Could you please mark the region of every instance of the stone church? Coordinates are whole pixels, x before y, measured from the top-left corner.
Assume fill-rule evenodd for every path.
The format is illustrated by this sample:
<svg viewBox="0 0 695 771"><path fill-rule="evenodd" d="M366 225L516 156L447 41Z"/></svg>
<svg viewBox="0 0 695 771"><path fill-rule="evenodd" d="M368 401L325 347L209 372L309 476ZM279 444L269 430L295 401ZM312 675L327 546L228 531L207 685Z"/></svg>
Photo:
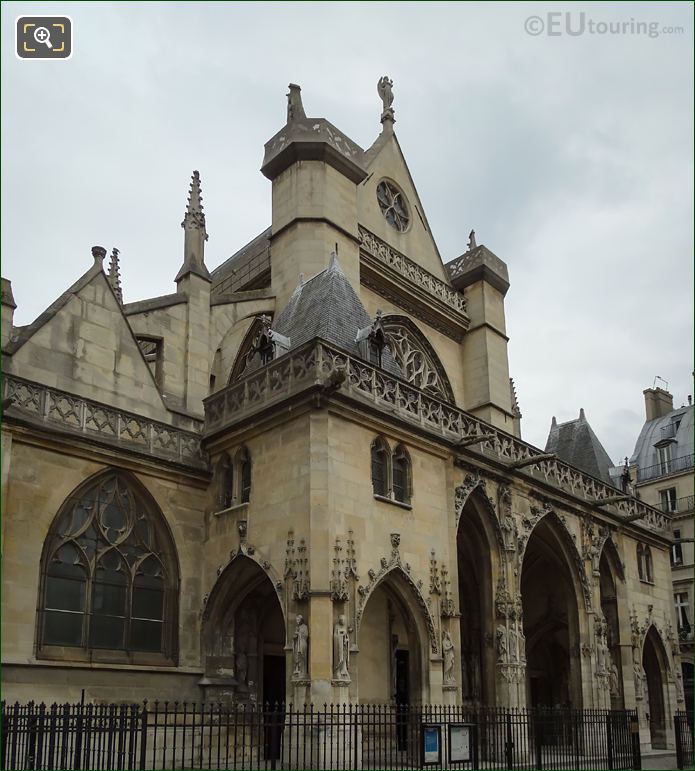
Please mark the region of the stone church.
<svg viewBox="0 0 695 771"><path fill-rule="evenodd" d="M380 79L381 132L365 150L326 119L306 117L299 86L289 85L286 123L266 144L261 171L272 184L270 227L214 269L206 261L207 226L198 171L193 172L183 223L183 260L171 266L176 292L136 302L123 302L118 251L92 247L89 268L30 325L12 326L15 303L9 280L2 281L3 424L2 429L2 670L4 699L113 702L164 699L248 702L533 705L639 709L642 746L673 746L672 714L684 704L671 595L668 524L664 513L521 439L519 408L509 374L504 303L510 283L506 264L472 235L464 253L444 263L396 135L391 80Z"/></svg>

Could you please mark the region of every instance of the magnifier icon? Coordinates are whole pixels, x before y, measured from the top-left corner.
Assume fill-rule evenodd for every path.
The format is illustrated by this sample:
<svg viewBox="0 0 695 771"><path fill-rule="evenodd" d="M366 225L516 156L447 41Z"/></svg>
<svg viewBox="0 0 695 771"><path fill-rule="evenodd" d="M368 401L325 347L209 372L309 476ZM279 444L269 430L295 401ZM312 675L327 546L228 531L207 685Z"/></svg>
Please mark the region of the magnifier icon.
<svg viewBox="0 0 695 771"><path fill-rule="evenodd" d="M52 45L50 39L50 33L46 27L40 26L35 29L33 36L36 42L43 44L47 46L47 48L52 49Z"/></svg>

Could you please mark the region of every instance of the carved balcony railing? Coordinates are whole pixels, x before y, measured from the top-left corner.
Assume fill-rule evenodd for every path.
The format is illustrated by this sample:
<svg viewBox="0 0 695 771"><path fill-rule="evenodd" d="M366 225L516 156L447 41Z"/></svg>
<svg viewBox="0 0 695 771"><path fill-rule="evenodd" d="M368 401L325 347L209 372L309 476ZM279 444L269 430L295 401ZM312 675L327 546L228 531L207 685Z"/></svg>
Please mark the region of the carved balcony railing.
<svg viewBox="0 0 695 771"><path fill-rule="evenodd" d="M109 444L199 468L207 468L201 450L200 435L72 394L12 375L4 375L2 393L7 417L17 416L27 419L33 423L77 433L96 440L104 440Z"/></svg>
<svg viewBox="0 0 695 771"><path fill-rule="evenodd" d="M462 438L477 435L488 437L478 445L484 456L506 464L512 464L542 454L540 450L451 405L436 399L398 378L322 341L313 341L290 352L261 369L205 400L206 434L214 433L306 389L326 386L363 402L368 402L430 433L441 436L453 443ZM557 459L546 459L526 468L526 473L543 480L591 504L620 495L621 491ZM640 517L635 524L657 531L667 531L670 518L657 509L632 497L611 504L621 517Z"/></svg>
<svg viewBox="0 0 695 771"><path fill-rule="evenodd" d="M466 299L463 294L452 288L448 284L427 271L416 263L387 244L369 231L360 226L358 230L360 242L363 249L378 260L391 268L422 290L437 298L458 313L466 314Z"/></svg>

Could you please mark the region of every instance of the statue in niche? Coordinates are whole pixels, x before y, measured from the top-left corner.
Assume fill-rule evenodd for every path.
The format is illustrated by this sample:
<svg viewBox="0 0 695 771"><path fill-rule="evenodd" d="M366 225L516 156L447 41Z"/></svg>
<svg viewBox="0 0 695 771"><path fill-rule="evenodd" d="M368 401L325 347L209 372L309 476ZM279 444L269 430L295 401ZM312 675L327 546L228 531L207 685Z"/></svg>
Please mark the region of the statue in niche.
<svg viewBox="0 0 695 771"><path fill-rule="evenodd" d="M506 626L499 624L496 631L497 649L497 661L500 663L506 663L508 660L508 636Z"/></svg>
<svg viewBox="0 0 695 771"><path fill-rule="evenodd" d="M340 615L337 622L334 627L333 640L333 666L334 678L340 680L349 680L349 628L348 628L345 615Z"/></svg>
<svg viewBox="0 0 695 771"><path fill-rule="evenodd" d="M298 678L303 678L307 676L308 653L308 640L309 638L308 627L304 620L302 615L297 615L295 632L293 638L293 656L294 662L293 677Z"/></svg>
<svg viewBox="0 0 695 771"><path fill-rule="evenodd" d="M517 652L518 648L518 637L515 622L511 623L508 634L509 654L509 661L518 661L518 656Z"/></svg>
<svg viewBox="0 0 695 771"><path fill-rule="evenodd" d="M444 630L442 634L443 671L445 685L450 685L455 684L454 669L455 658L454 645L448 630Z"/></svg>
<svg viewBox="0 0 695 771"><path fill-rule="evenodd" d="M644 674L641 664L637 658L633 662L633 669L635 685L635 694L637 699L644 699L644 694L643 680Z"/></svg>
<svg viewBox="0 0 695 771"><path fill-rule="evenodd" d="M239 685L247 685L248 662L248 658L244 650L239 650L236 655L235 659L236 667L236 678Z"/></svg>
<svg viewBox="0 0 695 771"><path fill-rule="evenodd" d="M619 698L620 694L620 690L619 673L618 668L615 662L611 663L610 676L610 696L615 699Z"/></svg>

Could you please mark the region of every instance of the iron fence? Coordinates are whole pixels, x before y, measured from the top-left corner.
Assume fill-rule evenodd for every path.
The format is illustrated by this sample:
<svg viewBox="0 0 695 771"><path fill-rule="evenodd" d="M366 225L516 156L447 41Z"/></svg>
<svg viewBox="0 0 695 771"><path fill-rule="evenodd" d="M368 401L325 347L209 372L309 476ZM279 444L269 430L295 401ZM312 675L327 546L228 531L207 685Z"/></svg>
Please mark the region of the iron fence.
<svg viewBox="0 0 695 771"><path fill-rule="evenodd" d="M640 769L639 738L635 711L478 708L459 706L329 705L319 707L283 705L274 706L145 702L141 704L52 704L2 704L2 769L415 769L427 767L455 769Z"/></svg>
<svg viewBox="0 0 695 771"><path fill-rule="evenodd" d="M676 745L676 753L677 767L680 769L693 769L694 765L693 742L693 728L692 715L689 715L685 712L678 712L674 717L674 721Z"/></svg>

